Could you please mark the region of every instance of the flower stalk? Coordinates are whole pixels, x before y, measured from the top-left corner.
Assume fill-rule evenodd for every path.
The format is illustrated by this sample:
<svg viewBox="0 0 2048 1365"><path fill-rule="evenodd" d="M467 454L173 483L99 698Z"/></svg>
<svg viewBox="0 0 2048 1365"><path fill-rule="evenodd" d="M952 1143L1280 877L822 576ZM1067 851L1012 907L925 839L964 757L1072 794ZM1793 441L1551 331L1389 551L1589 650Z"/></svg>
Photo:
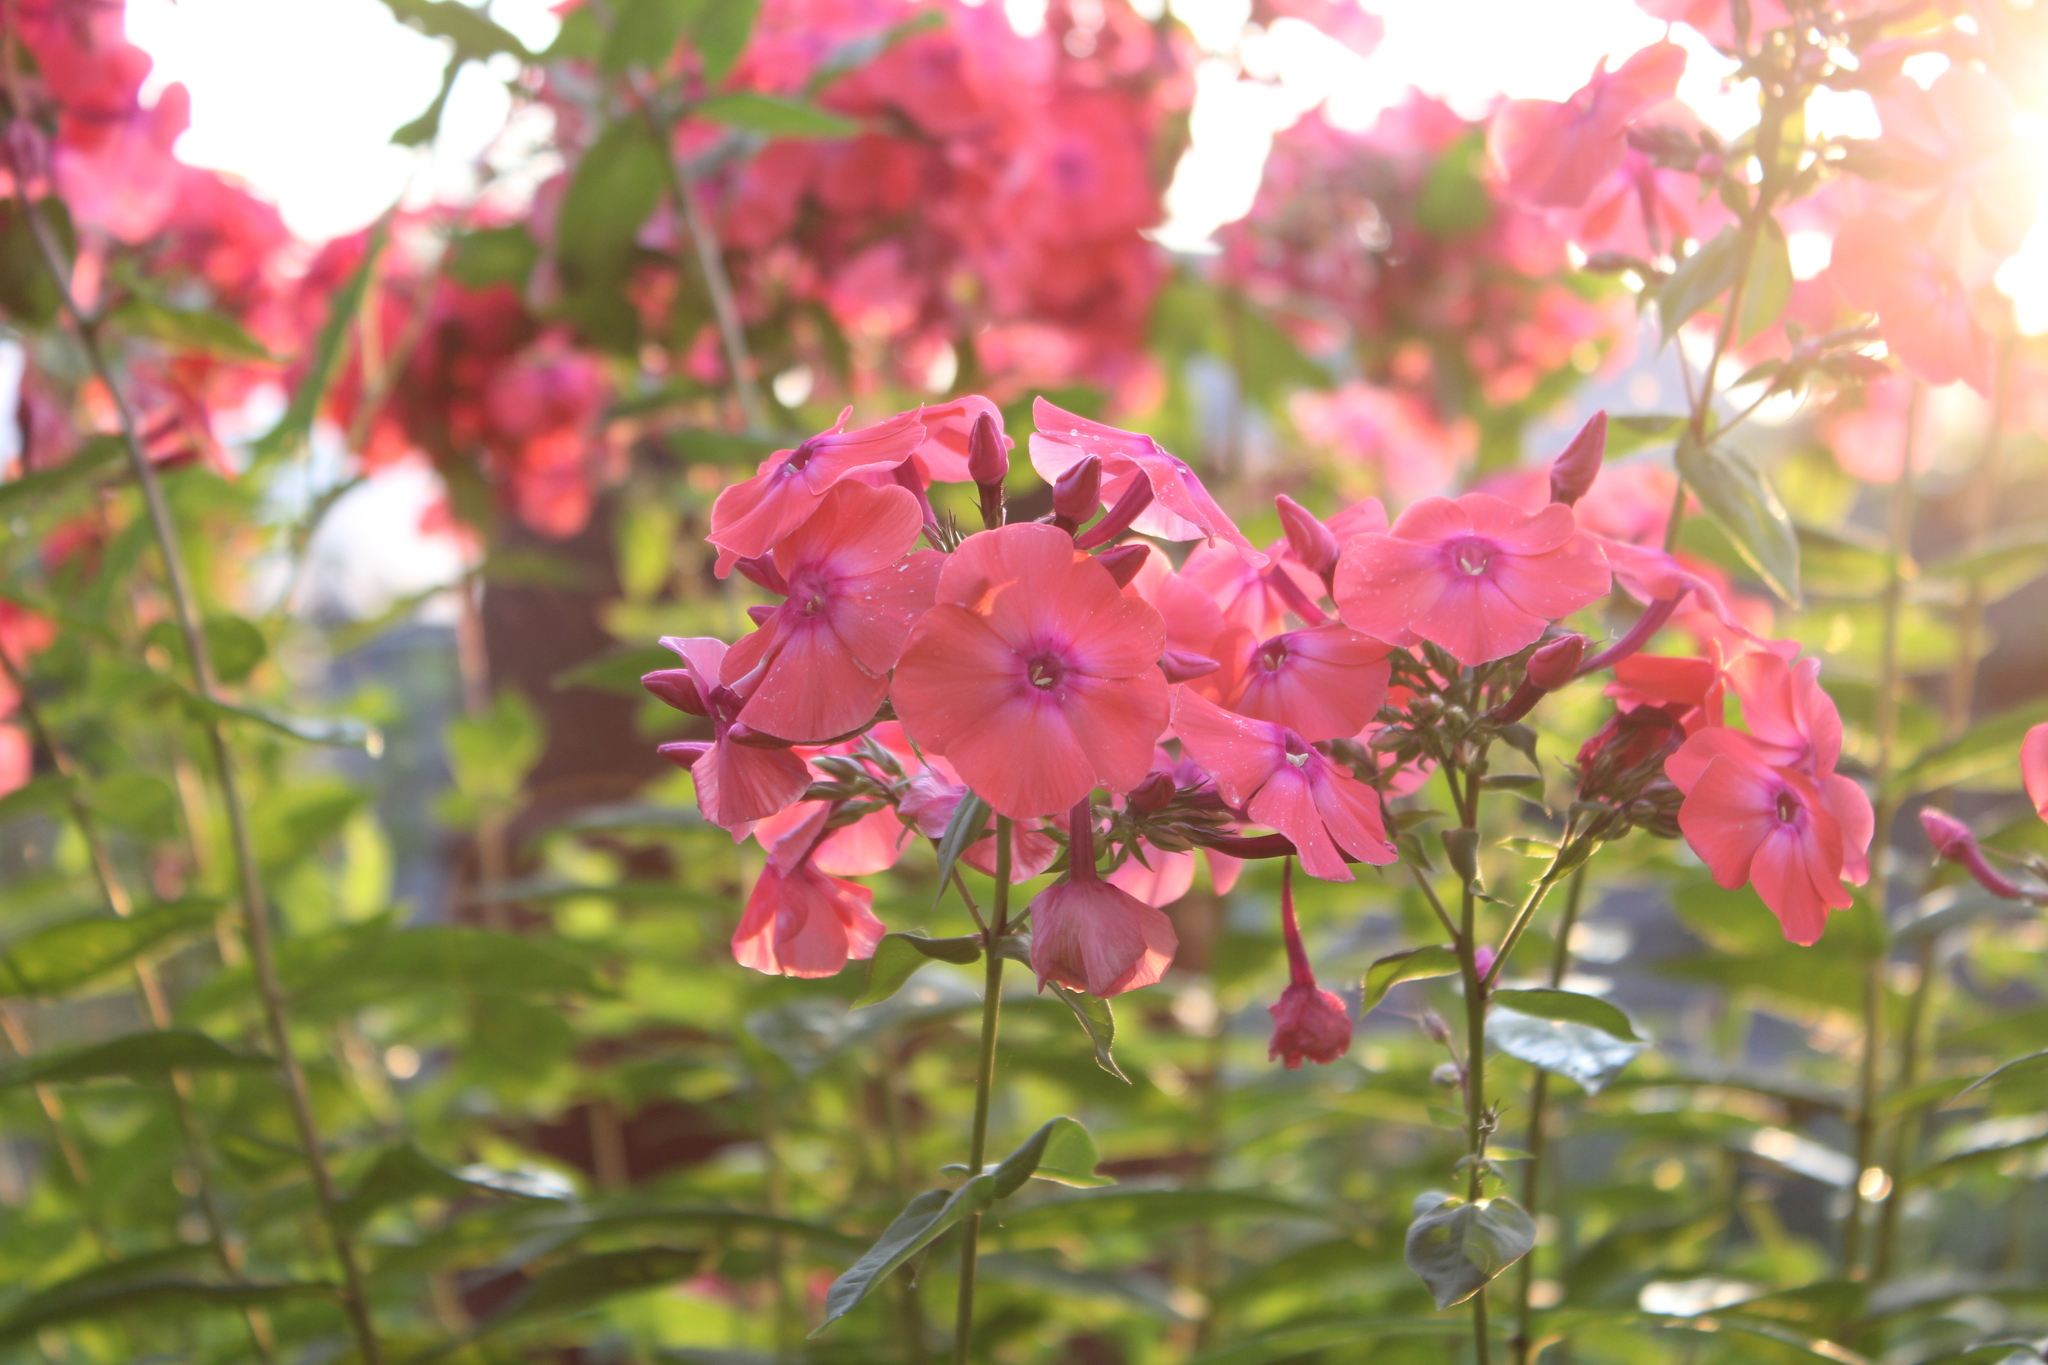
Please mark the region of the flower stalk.
<svg viewBox="0 0 2048 1365"><path fill-rule="evenodd" d="M982 1171L986 1158L987 1136L998 1037L1003 969L1002 939L1009 930L1008 913L1012 856L1013 820L999 815L996 820L995 884L983 939L985 970L984 993L977 1064L975 1100L967 1172L970 1180ZM959 1265L959 1284L953 1352L954 1365L965 1365L970 1356L981 1214L975 1213L964 1220Z"/></svg>
<svg viewBox="0 0 2048 1365"><path fill-rule="evenodd" d="M1533 1223L1539 1218L1542 1192L1542 1171L1545 1154L1549 1071L1538 1067L1532 1080L1528 1133L1524 1146L1529 1155L1524 1165L1523 1207ZM1549 978L1550 988L1560 989L1571 964L1570 940L1582 904L1587 864L1581 863L1571 876L1565 907L1558 929ZM1534 1250L1520 1264L1517 1294L1517 1327L1512 1342L1515 1365L1532 1365L1535 1350L1533 1328L1535 1305L1531 1302L1536 1269Z"/></svg>

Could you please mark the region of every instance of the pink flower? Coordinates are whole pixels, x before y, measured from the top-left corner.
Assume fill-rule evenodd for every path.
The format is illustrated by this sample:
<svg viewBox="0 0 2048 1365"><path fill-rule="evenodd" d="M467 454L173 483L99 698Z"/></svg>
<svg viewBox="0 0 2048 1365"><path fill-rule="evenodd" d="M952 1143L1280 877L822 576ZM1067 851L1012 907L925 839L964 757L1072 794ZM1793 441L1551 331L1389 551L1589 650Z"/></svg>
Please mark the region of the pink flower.
<svg viewBox="0 0 2048 1365"><path fill-rule="evenodd" d="M856 883L822 873L813 866L810 857L822 834L832 803L819 802L808 816L771 841L765 866L732 939L733 954L740 964L765 973L809 978L835 976L851 958L870 958L887 928L871 914L873 891Z"/></svg>
<svg viewBox="0 0 2048 1365"><path fill-rule="evenodd" d="M1294 844L1305 871L1324 880L1352 881L1344 854L1375 866L1394 862L1396 853L1387 840L1377 792L1344 772L1295 732L1281 725L1228 712L1182 687L1174 699L1173 728L1189 755L1214 778L1221 796L1251 821L1285 834Z"/></svg>
<svg viewBox="0 0 2048 1365"><path fill-rule="evenodd" d="M1006 452L1014 447L1014 440L1004 433L1001 410L989 399L978 394L964 396L942 405L923 407L915 414L925 428L925 438L911 456L922 483L972 481L968 465L971 437L978 419L989 417L1002 450Z"/></svg>
<svg viewBox="0 0 2048 1365"><path fill-rule="evenodd" d="M1172 852L1161 850L1141 841L1142 862L1135 856L1126 860L1106 875L1105 880L1153 907L1164 907L1177 901L1189 891L1193 884L1195 861L1192 852Z"/></svg>
<svg viewBox="0 0 2048 1365"><path fill-rule="evenodd" d="M664 744L656 752L692 773L700 810L706 819L743 839L752 823L793 805L811 782L807 765L785 746L763 747L739 742L748 732L736 729L744 699L717 680L727 650L724 642L708 637L663 637L661 643L682 657L683 668L652 672L641 679L649 691L674 708L712 720L714 740Z"/></svg>
<svg viewBox="0 0 2048 1365"><path fill-rule="evenodd" d="M1151 605L1121 592L1105 568L1074 548L1071 537L1049 525L1021 524L975 534L948 558L937 585L937 603L916 625L896 671L891 694L905 729L922 747L948 758L968 785L1001 814L1024 819L1068 808L1099 784L1121 793L1144 779L1169 709L1166 681L1155 666L1165 643L1164 623Z"/></svg>
<svg viewBox="0 0 2048 1365"><path fill-rule="evenodd" d="M1987 393L1995 365L1996 344L1976 315L1970 290L1954 269L1905 227L1882 214L1868 213L1849 222L1836 237L1827 274L1852 308L1876 314L1886 346L1906 367L1931 384L1941 385L1960 379Z"/></svg>
<svg viewBox="0 0 2048 1365"><path fill-rule="evenodd" d="M1281 1060L1289 1070L1298 1070L1305 1059L1327 1065L1349 1050L1353 1032L1351 1011L1337 995L1319 988L1309 963L1296 918L1292 890L1292 859L1283 864L1282 911L1283 936L1290 968L1290 983L1278 1001L1268 1008L1275 1024L1269 1049L1269 1060Z"/></svg>
<svg viewBox="0 0 2048 1365"><path fill-rule="evenodd" d="M1207 594L1227 624L1244 629L1255 639L1262 639L1283 628L1287 615L1304 602L1311 604L1325 591L1320 577L1290 554L1255 562L1229 546L1203 546L1190 553L1178 577Z"/></svg>
<svg viewBox="0 0 2048 1365"><path fill-rule="evenodd" d="M2048 821L2048 722L2031 728L2024 737L2020 751L2020 764L2025 790L2041 818Z"/></svg>
<svg viewBox="0 0 2048 1365"><path fill-rule="evenodd" d="M1093 815L1085 796L1075 804L1070 820L1070 870L1067 878L1035 896L1027 911L1032 921L1031 965L1042 987L1048 981L1104 998L1158 982L1170 965L1178 945L1172 923L1164 913L1098 876L1095 865Z"/></svg>
<svg viewBox="0 0 2048 1365"><path fill-rule="evenodd" d="M833 430L808 439L793 450L777 452L762 463L756 476L722 491L714 503L708 540L720 549L718 574L725 577L734 561L762 556L812 516L825 496L840 481L863 470L892 468L903 463L925 441L925 428L916 413L905 413L866 428L847 433L843 427L853 411L846 408Z"/></svg>
<svg viewBox="0 0 2048 1365"><path fill-rule="evenodd" d="M942 838L957 808L968 793L945 760L933 754L926 769L910 778L897 805L902 817L911 821L924 837L934 840ZM1010 883L1022 884L1038 876L1057 859L1060 846L1033 821L1015 821L1012 826ZM960 861L992 878L995 874L997 846L992 828L964 851Z"/></svg>
<svg viewBox="0 0 2048 1365"><path fill-rule="evenodd" d="M1844 731L1838 709L1819 683L1820 660L1808 657L1794 664L1767 650L1742 655L1727 665L1726 675L1742 704L1744 722L1758 755L1773 766L1791 768L1821 778L1833 772L1840 753Z"/></svg>
<svg viewBox="0 0 2048 1365"><path fill-rule="evenodd" d="M1375 717L1385 699L1390 675L1389 646L1335 623L1277 634L1256 647L1243 663L1227 707L1244 715L1281 724L1310 742L1356 735Z"/></svg>
<svg viewBox="0 0 2048 1365"><path fill-rule="evenodd" d="M1725 890L1751 884L1779 920L1787 940L1807 946L1819 940L1829 912L1853 903L1844 881L1859 885L1868 879L1867 848L1875 825L1870 803L1860 788L1846 777L1772 766L1764 747L1750 736L1726 727L1701 729L1665 762L1665 772L1685 796L1679 811L1679 829Z"/></svg>
<svg viewBox="0 0 2048 1365"><path fill-rule="evenodd" d="M1034 401L1033 415L1037 430L1029 440L1033 467L1049 483L1092 454L1102 461L1100 495L1105 508L1114 508L1128 497L1142 505L1128 525L1140 533L1174 541L1223 539L1261 567L1267 559L1250 545L1185 462L1165 451L1152 437L1099 424L1055 406L1041 397Z"/></svg>
<svg viewBox="0 0 2048 1365"><path fill-rule="evenodd" d="M2004 899L2019 900L2025 895L2016 884L1991 867L1973 833L1965 823L1946 812L1930 806L1922 809L1919 816L1924 832L1940 857L1964 867L1978 883L1993 895Z"/></svg>
<svg viewBox="0 0 2048 1365"><path fill-rule="evenodd" d="M773 565L787 600L763 619L759 629L734 645L723 660L721 680L749 697L737 719L759 731L796 742L821 743L858 729L873 717L914 622L931 604L944 556L933 550L912 553L923 520L915 496L900 487L871 488L851 479L834 487L818 505L816 512L774 549Z"/></svg>
<svg viewBox="0 0 2048 1365"><path fill-rule="evenodd" d="M1400 643L1412 633L1439 645L1469 667L1513 654L1539 638L1547 624L1590 604L1608 591L1611 577L1600 545L1578 531L1571 509L1557 502L1530 514L1495 496L1474 492L1458 499L1428 498L1406 510L1386 534L1367 533L1354 537L1346 546L1337 571L1335 597L1345 624L1376 638Z"/></svg>
<svg viewBox="0 0 2048 1365"><path fill-rule="evenodd" d="M1535 207L1568 208L1583 204L1601 182L1621 167L1626 150L1627 125L1652 105L1672 96L1687 61L1683 48L1662 40L1632 55L1621 68L1609 74L1604 57L1589 82L1564 103L1535 99L1511 100L1500 108L1489 131L1489 152L1514 199Z"/></svg>

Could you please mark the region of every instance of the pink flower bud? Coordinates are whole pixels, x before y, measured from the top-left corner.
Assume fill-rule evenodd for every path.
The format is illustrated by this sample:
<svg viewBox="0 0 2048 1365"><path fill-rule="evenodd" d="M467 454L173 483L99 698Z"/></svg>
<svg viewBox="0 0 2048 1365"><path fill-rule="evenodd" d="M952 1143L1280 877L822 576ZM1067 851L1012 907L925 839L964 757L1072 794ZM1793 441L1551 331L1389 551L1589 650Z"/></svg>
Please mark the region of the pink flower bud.
<svg viewBox="0 0 2048 1365"><path fill-rule="evenodd" d="M1086 521L1094 515L1099 505L1101 462L1100 457L1090 456L1073 465L1054 484L1052 497L1055 516L1069 529Z"/></svg>
<svg viewBox="0 0 2048 1365"><path fill-rule="evenodd" d="M1149 547L1142 543L1122 544L1103 551L1095 556L1121 588L1126 586L1132 581L1149 557Z"/></svg>
<svg viewBox="0 0 2048 1365"><path fill-rule="evenodd" d="M1575 677L1585 652L1586 640L1583 635L1572 633L1553 640L1537 649L1530 659L1524 676L1533 684L1547 692L1562 687Z"/></svg>
<svg viewBox="0 0 2048 1365"><path fill-rule="evenodd" d="M746 578L769 591L785 596L789 594L789 586L769 555L736 560L734 566Z"/></svg>
<svg viewBox="0 0 2048 1365"><path fill-rule="evenodd" d="M1188 651L1169 649L1161 656L1160 667L1170 683L1182 683L1206 676L1216 671L1220 666L1217 661Z"/></svg>
<svg viewBox="0 0 2048 1365"><path fill-rule="evenodd" d="M1163 771L1155 770L1127 794L1127 802L1132 809L1149 813L1161 809L1171 801L1176 789L1176 784L1171 774Z"/></svg>
<svg viewBox="0 0 2048 1365"><path fill-rule="evenodd" d="M969 440L968 474L975 483L983 487L1002 484L1009 472L1010 462L997 421L984 412L975 421Z"/></svg>
<svg viewBox="0 0 2048 1365"><path fill-rule="evenodd" d="M641 679L642 686L653 695L675 709L697 716L709 716L709 710L694 679L686 668L658 670L644 674Z"/></svg>
<svg viewBox="0 0 2048 1365"><path fill-rule="evenodd" d="M1334 571L1340 554L1337 538L1330 528L1294 500L1283 494L1276 495L1275 502L1290 546L1297 558L1313 572L1327 580Z"/></svg>
<svg viewBox="0 0 2048 1365"><path fill-rule="evenodd" d="M758 604L747 608L746 613L756 626L764 625L778 614L780 607L766 604Z"/></svg>
<svg viewBox="0 0 2048 1365"><path fill-rule="evenodd" d="M1268 1059L1281 1061L1290 1070L1299 1070L1304 1060L1322 1064L1334 1062L1348 1050L1353 1036L1353 1023L1349 1009L1338 996L1311 983L1290 985L1275 1004L1268 1007L1274 1023Z"/></svg>
<svg viewBox="0 0 2048 1365"><path fill-rule="evenodd" d="M2018 886L1991 867L1971 830L1963 821L1937 808L1927 807L1920 812L1920 820L1924 831L1940 857L1963 866L1990 893L2003 899L2018 900L2027 898Z"/></svg>
<svg viewBox="0 0 2048 1365"><path fill-rule="evenodd" d="M1474 954L1476 975L1483 981L1492 969L1497 959L1496 950L1489 945L1480 945Z"/></svg>
<svg viewBox="0 0 2048 1365"><path fill-rule="evenodd" d="M1605 454L1608 419L1604 409L1595 413L1552 464L1550 476L1551 501L1569 506L1574 504L1591 489L1600 472Z"/></svg>
<svg viewBox="0 0 2048 1365"><path fill-rule="evenodd" d="M658 746L657 751L659 756L686 770L691 769L695 763L706 756L712 749L712 744L705 742L678 742Z"/></svg>

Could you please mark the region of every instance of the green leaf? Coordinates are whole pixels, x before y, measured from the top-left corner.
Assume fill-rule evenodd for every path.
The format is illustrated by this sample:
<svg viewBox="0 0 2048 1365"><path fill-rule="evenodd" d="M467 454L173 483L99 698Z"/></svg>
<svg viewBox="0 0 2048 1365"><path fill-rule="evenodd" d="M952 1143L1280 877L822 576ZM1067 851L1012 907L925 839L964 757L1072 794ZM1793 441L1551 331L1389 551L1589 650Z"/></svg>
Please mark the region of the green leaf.
<svg viewBox="0 0 2048 1365"><path fill-rule="evenodd" d="M419 147L432 142L438 135L446 106L465 61L459 51L447 63L436 94L426 109L421 114L394 130L389 139L392 145L404 147Z"/></svg>
<svg viewBox="0 0 2048 1365"><path fill-rule="evenodd" d="M62 1286L31 1296L0 1321L0 1345L12 1346L48 1329L71 1323L109 1319L131 1314L154 1325L175 1314L269 1306L303 1298L332 1296L333 1286L321 1283L208 1283L183 1280L146 1279L137 1281Z"/></svg>
<svg viewBox="0 0 2048 1365"><path fill-rule="evenodd" d="M559 210L554 241L557 270L564 292L561 308L591 339L616 350L630 350L638 341L638 317L622 294L638 250L636 236L670 184L669 154L638 117L624 116L604 128L576 165Z"/></svg>
<svg viewBox="0 0 2048 1365"><path fill-rule="evenodd" d="M1675 439L1686 424L1686 418L1681 415L1610 415L1605 458L1614 459L1647 447Z"/></svg>
<svg viewBox="0 0 2048 1365"><path fill-rule="evenodd" d="M1577 1022L1537 1017L1497 1007L1487 1022L1487 1040L1501 1051L1529 1064L1573 1080L1590 1093L1597 1092L1648 1046L1642 1042L1624 1042L1605 1030Z"/></svg>
<svg viewBox="0 0 2048 1365"><path fill-rule="evenodd" d="M860 131L857 124L810 104L750 91L742 91L712 97L695 106L694 112L703 118L732 127L773 138L845 138Z"/></svg>
<svg viewBox="0 0 2048 1365"><path fill-rule="evenodd" d="M716 0L703 8L692 27L693 43L702 60L705 85L715 87L724 81L748 43L761 6L761 0Z"/></svg>
<svg viewBox="0 0 2048 1365"><path fill-rule="evenodd" d="M1799 603L1799 553L1797 537L1788 512L1762 475L1745 461L1714 445L1701 445L1688 434L1677 444L1676 461L1679 472L1717 526L1725 533L1742 559L1789 605Z"/></svg>
<svg viewBox="0 0 2048 1365"><path fill-rule="evenodd" d="M832 1284L827 1296L825 1318L811 1336L816 1337L859 1304L874 1287L965 1217L981 1212L995 1202L997 1182L993 1174L976 1175L951 1194L943 1190L929 1190L913 1198L871 1247Z"/></svg>
<svg viewBox="0 0 2048 1365"><path fill-rule="evenodd" d="M1664 343L1668 344L1684 324L1733 285L1742 267L1742 238L1738 229L1730 225L1681 263L1659 289L1657 299Z"/></svg>
<svg viewBox="0 0 2048 1365"><path fill-rule="evenodd" d="M1046 1122L992 1171L996 1200L1008 1197L1032 1177L1080 1188L1093 1188L1114 1184L1113 1179L1094 1174L1100 1155L1086 1128L1073 1118L1061 1117Z"/></svg>
<svg viewBox="0 0 2048 1365"><path fill-rule="evenodd" d="M981 955L981 938L975 935L944 939L931 939L920 934L892 933L884 936L870 961L865 991L852 1003L855 1009L891 998L927 961L937 960L966 965L978 961Z"/></svg>
<svg viewBox="0 0 2048 1365"><path fill-rule="evenodd" d="M322 746L341 748L359 748L374 758L383 750L382 733L375 727L354 718L324 718L288 716L254 706L207 699L181 685L186 706L202 719L231 722L252 722L287 737Z"/></svg>
<svg viewBox="0 0 2048 1365"><path fill-rule="evenodd" d="M1738 326L1739 341L1746 343L1775 323L1782 314L1790 298L1794 283L1787 239L1775 219L1764 218L1762 231L1758 236L1744 292Z"/></svg>
<svg viewBox="0 0 2048 1365"><path fill-rule="evenodd" d="M209 899L190 899L155 906L125 918L107 915L52 924L21 937L0 950L0 994L55 997L81 986L180 935L211 925L220 903Z"/></svg>
<svg viewBox="0 0 2048 1365"><path fill-rule="evenodd" d="M617 8L600 60L600 67L607 75L616 75L632 67L658 72L665 68L682 36L705 7L706 0L627 0ZM725 0L711 0L715 4Z"/></svg>
<svg viewBox="0 0 2048 1365"><path fill-rule="evenodd" d="M457 237L451 245L447 269L450 278L469 288L481 289L500 284L523 288L539 259L540 247L525 226L516 223L507 226L473 230Z"/></svg>
<svg viewBox="0 0 2048 1365"><path fill-rule="evenodd" d="M109 824L150 839L168 839L176 836L179 829L178 797L169 782L153 773L131 770L112 774L90 784L85 793L86 805Z"/></svg>
<svg viewBox="0 0 2048 1365"><path fill-rule="evenodd" d="M57 774L49 774L29 781L12 791L0 796L0 824L33 813L55 812L65 808L65 793L71 788L71 780Z"/></svg>
<svg viewBox="0 0 2048 1365"><path fill-rule="evenodd" d="M347 933L338 948L294 962L286 975L296 1004L303 1013L342 1012L366 1000L415 997L423 993L602 997L609 993L588 964L566 944L517 935L446 925L425 925L395 929L381 924Z"/></svg>
<svg viewBox="0 0 2048 1365"><path fill-rule="evenodd" d="M955 809L937 845L938 865L938 888L932 907L937 909L950 885L956 861L981 835L992 812L988 804L970 790Z"/></svg>
<svg viewBox="0 0 2048 1365"><path fill-rule="evenodd" d="M1495 1003L1535 1018L1575 1023L1598 1030L1624 1042L1641 1042L1626 1014L1611 1003L1592 996L1554 988L1496 990L1491 997Z"/></svg>
<svg viewBox="0 0 2048 1365"><path fill-rule="evenodd" d="M1453 948L1441 945L1431 945L1382 957L1370 965L1363 979L1362 1014L1374 1008L1394 985L1413 980L1440 977L1460 973L1461 963Z"/></svg>
<svg viewBox="0 0 2048 1365"><path fill-rule="evenodd" d="M2048 721L2048 700L2034 700L1973 723L1966 733L1954 741L1925 752L1887 784L1888 791L1895 794L1929 791L1946 787L1974 787L1995 776L1988 788L1995 790L2013 790L2019 786L2015 755L2028 729Z"/></svg>
<svg viewBox="0 0 2048 1365"><path fill-rule="evenodd" d="M663 1287L693 1275L702 1262L704 1253L695 1249L654 1246L618 1249L579 1256L549 1268L537 1276L504 1311L491 1319L476 1335L486 1336L519 1323L567 1316L595 1306L617 1296Z"/></svg>
<svg viewBox="0 0 2048 1365"><path fill-rule="evenodd" d="M366 239L363 257L341 288L335 291L303 375L278 423L254 444L254 454L259 465L295 449L307 439L328 390L341 365L349 331L362 306L369 282L389 238L389 216L378 221ZM416 0L386 0L386 4L412 3Z"/></svg>
<svg viewBox="0 0 2048 1365"><path fill-rule="evenodd" d="M132 297L112 314L115 324L131 334L154 341L174 351L203 353L227 359L251 362L275 361L275 357L235 321L221 314L203 310L175 309L138 297Z"/></svg>
<svg viewBox="0 0 2048 1365"><path fill-rule="evenodd" d="M1416 226L1433 238L1444 239L1466 235L1484 228L1492 220L1494 209L1493 198L1483 178L1486 155L1486 137L1484 128L1470 131L1449 146L1430 167L1415 207Z"/></svg>
<svg viewBox="0 0 2048 1365"><path fill-rule="evenodd" d="M63 464L51 469L32 472L0 484L0 515L10 514L17 508L47 503L76 484L83 484L93 475L113 464L125 464L127 452L124 441L120 437L101 435L89 439Z"/></svg>
<svg viewBox="0 0 2048 1365"><path fill-rule="evenodd" d="M538 716L522 692L510 687L499 690L488 713L459 717L448 724L445 735L451 771L457 790L481 807L501 806L516 800L526 773L539 758L546 739Z"/></svg>
<svg viewBox="0 0 2048 1365"><path fill-rule="evenodd" d="M210 1037L192 1030L170 1029L134 1033L83 1047L41 1054L0 1069L0 1090L32 1084L81 1082L123 1076L139 1081L160 1080L175 1071L264 1069L275 1063L269 1056L233 1052Z"/></svg>
<svg viewBox="0 0 2048 1365"><path fill-rule="evenodd" d="M268 643L260 629L244 617L224 613L208 617L202 626L208 649L219 682L237 684L245 680L268 655Z"/></svg>
<svg viewBox="0 0 2048 1365"><path fill-rule="evenodd" d="M1477 847L1478 835L1476 830L1465 828L1453 828L1440 831L1439 836L1450 867L1465 882L1469 884L1478 882Z"/></svg>
<svg viewBox="0 0 2048 1365"><path fill-rule="evenodd" d="M1973 1081L1948 1101L1949 1106L1958 1103L1967 1096L1982 1088L1995 1088L2006 1082L2035 1078L2048 1070L2048 1051L2038 1051L2002 1065Z"/></svg>
<svg viewBox="0 0 2048 1365"><path fill-rule="evenodd" d="M1503 1197L1471 1203L1447 1197L1430 1206L1421 1207L1405 1238L1405 1260L1430 1290L1439 1311L1466 1301L1535 1245L1535 1224L1513 1200Z"/></svg>
<svg viewBox="0 0 2048 1365"><path fill-rule="evenodd" d="M12 320L37 328L48 326L57 316L62 306L61 295L52 279L32 225L13 196L0 201L0 307ZM40 201L31 211L43 216L45 224L57 235L63 259L75 259L75 236L66 211L54 195Z"/></svg>
<svg viewBox="0 0 2048 1365"><path fill-rule="evenodd" d="M466 59L479 59L505 52L524 61L531 61L534 55L509 31L488 18L482 8L454 0L382 0L398 21L430 37L444 38L453 43L457 54Z"/></svg>

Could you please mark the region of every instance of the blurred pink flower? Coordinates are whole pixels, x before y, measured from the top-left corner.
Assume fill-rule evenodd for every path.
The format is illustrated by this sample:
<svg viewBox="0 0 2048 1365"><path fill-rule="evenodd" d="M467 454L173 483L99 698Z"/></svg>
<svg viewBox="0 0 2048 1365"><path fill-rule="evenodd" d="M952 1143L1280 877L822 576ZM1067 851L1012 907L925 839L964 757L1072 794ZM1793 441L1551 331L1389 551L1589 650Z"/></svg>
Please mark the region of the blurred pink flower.
<svg viewBox="0 0 2048 1365"><path fill-rule="evenodd" d="M1608 73L1604 57L1589 82L1565 102L1535 99L1508 100L1495 114L1488 136L1488 151L1513 197L1535 207L1564 208L1584 204L1598 184L1621 167L1626 150L1626 127L1643 111L1673 94L1687 62L1683 48L1662 40L1632 55L1619 69Z"/></svg>
<svg viewBox="0 0 2048 1365"><path fill-rule="evenodd" d="M820 872L810 861L822 833L831 803L815 803L816 809L771 842L765 867L751 894L730 946L739 964L765 973L810 978L835 976L849 960L870 958L887 929L871 912L873 893L868 887Z"/></svg>

